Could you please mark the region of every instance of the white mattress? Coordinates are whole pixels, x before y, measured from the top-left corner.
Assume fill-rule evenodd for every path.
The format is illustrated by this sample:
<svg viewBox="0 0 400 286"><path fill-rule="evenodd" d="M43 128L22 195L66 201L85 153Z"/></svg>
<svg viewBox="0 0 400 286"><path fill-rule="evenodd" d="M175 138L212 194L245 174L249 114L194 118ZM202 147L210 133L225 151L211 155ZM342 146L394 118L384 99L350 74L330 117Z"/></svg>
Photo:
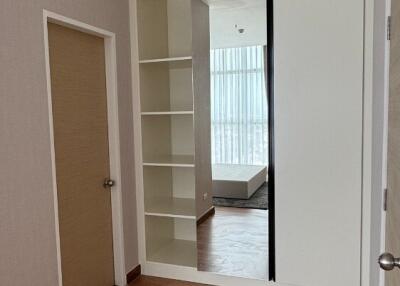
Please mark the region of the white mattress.
<svg viewBox="0 0 400 286"><path fill-rule="evenodd" d="M267 171L266 166L242 165L234 165L216 164L212 166L213 188L213 196L218 197L230 198L247 199L266 181Z"/></svg>

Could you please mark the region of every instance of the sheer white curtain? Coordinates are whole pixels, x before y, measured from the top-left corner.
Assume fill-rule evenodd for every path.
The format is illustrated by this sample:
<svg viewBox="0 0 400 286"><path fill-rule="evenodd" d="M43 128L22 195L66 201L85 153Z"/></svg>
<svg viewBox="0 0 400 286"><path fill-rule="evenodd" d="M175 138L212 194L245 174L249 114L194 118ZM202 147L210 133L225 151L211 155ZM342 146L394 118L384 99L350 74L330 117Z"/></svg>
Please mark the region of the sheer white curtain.
<svg viewBox="0 0 400 286"><path fill-rule="evenodd" d="M211 112L212 134L212 164L234 164L267 165L268 155L268 140L267 107L264 68L264 46L259 46L217 49L211 50Z"/></svg>

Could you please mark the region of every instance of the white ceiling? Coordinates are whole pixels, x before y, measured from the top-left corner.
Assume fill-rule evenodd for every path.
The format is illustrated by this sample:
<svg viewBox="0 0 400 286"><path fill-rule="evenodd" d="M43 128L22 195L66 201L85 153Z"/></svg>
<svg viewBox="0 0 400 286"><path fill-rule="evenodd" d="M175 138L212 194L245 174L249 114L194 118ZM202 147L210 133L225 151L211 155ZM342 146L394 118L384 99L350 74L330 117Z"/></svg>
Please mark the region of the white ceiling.
<svg viewBox="0 0 400 286"><path fill-rule="evenodd" d="M204 0L210 7L212 9L223 9L240 8L244 8L261 6L265 5L266 1L267 0Z"/></svg>
<svg viewBox="0 0 400 286"><path fill-rule="evenodd" d="M210 9L210 24L211 46L213 49L218 48L224 48L259 45L265 45L267 41L266 36L266 0L207 0L215 7ZM244 33L239 33L239 29L244 29Z"/></svg>

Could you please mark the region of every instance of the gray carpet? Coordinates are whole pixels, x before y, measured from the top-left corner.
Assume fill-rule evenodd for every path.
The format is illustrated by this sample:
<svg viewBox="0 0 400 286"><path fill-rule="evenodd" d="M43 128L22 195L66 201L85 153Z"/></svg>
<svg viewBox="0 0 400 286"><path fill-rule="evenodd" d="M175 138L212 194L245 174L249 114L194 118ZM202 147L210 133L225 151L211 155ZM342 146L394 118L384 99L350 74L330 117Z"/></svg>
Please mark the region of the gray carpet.
<svg viewBox="0 0 400 286"><path fill-rule="evenodd" d="M264 209L264 210L268 209L268 196L267 183L265 183L248 199L237 199L225 198L213 197L213 205L216 206L230 207L245 208L260 209Z"/></svg>

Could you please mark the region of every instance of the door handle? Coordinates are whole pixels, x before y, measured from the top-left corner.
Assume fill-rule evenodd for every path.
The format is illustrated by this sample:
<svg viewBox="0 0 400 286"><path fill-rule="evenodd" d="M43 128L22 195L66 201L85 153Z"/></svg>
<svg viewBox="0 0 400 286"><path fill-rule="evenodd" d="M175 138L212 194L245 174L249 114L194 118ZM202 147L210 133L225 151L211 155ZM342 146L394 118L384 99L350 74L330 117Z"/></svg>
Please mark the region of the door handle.
<svg viewBox="0 0 400 286"><path fill-rule="evenodd" d="M103 187L106 188L110 188L114 186L115 185L115 181L111 179L107 178L104 180Z"/></svg>
<svg viewBox="0 0 400 286"><path fill-rule="evenodd" d="M382 269L386 271L390 271L397 267L398 268L400 268L400 258L396 258L390 253L384 253L381 255L380 256L378 261L381 268Z"/></svg>

